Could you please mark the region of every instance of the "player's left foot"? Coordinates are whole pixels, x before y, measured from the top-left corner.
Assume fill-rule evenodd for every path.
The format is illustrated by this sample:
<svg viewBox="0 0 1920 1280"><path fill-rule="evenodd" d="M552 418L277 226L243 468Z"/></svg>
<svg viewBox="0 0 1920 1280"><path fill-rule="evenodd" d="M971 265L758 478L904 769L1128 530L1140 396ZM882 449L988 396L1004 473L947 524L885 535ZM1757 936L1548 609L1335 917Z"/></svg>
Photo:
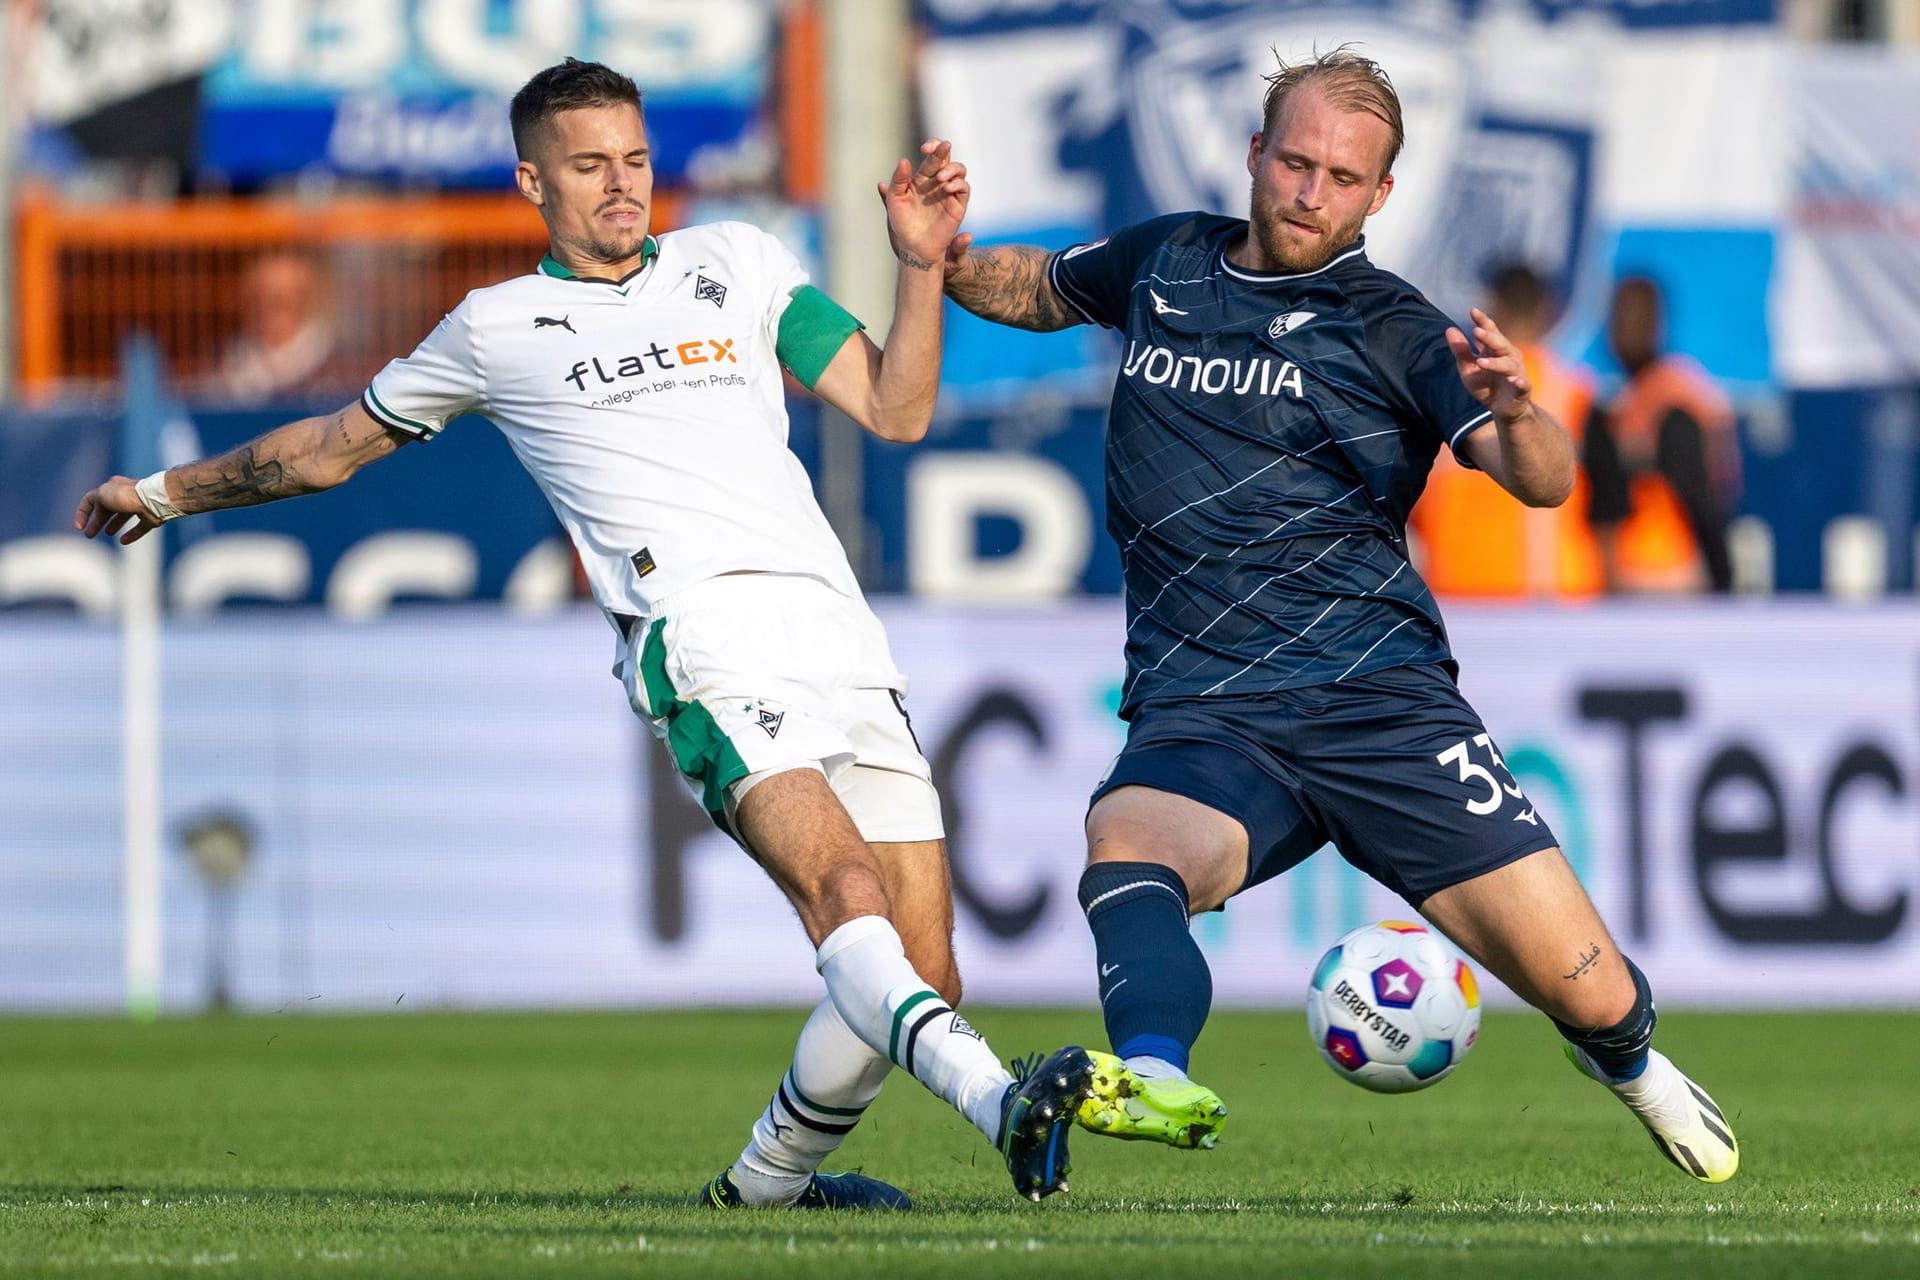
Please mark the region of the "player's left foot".
<svg viewBox="0 0 1920 1280"><path fill-rule="evenodd" d="M998 1147L1005 1159L1016 1190L1036 1202L1050 1193L1068 1190L1067 1175L1069 1171L1067 1136L1080 1104L1089 1091L1093 1067L1086 1049L1069 1045L1044 1058L1012 1062L1014 1081L1008 1087L1003 1105Z"/></svg>
<svg viewBox="0 0 1920 1280"><path fill-rule="evenodd" d="M1649 1050L1647 1065L1639 1076L1629 1081L1614 1081L1582 1051L1567 1043L1565 1053L1576 1068L1606 1086L1628 1106L1647 1129L1661 1153L1688 1175L1707 1183L1721 1183L1734 1175L1739 1165L1738 1143L1724 1114L1708 1094L1657 1051Z"/></svg>
<svg viewBox="0 0 1920 1280"><path fill-rule="evenodd" d="M1157 1078L1136 1073L1116 1055L1095 1051L1090 1053L1094 1068L1091 1089L1076 1116L1081 1127L1102 1135L1124 1139L1157 1141L1181 1148L1213 1148L1226 1121L1226 1108L1216 1092L1183 1076Z"/></svg>
<svg viewBox="0 0 1920 1280"><path fill-rule="evenodd" d="M798 1199L788 1207L802 1209L864 1210L908 1210L912 1204L906 1193L880 1180L851 1172L813 1175ZM750 1208L726 1171L722 1171L702 1189L698 1202L702 1207L723 1209Z"/></svg>

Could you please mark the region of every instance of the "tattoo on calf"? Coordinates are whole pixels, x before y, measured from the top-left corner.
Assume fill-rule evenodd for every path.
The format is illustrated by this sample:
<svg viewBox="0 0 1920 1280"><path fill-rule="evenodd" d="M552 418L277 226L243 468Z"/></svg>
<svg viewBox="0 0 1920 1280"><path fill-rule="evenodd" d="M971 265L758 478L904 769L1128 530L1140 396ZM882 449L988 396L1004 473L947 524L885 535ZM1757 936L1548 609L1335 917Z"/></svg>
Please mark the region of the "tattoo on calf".
<svg viewBox="0 0 1920 1280"><path fill-rule="evenodd" d="M1577 980L1589 971L1597 962L1601 954L1601 949L1598 943L1592 943L1588 952L1584 954L1571 972L1563 976L1565 980Z"/></svg>

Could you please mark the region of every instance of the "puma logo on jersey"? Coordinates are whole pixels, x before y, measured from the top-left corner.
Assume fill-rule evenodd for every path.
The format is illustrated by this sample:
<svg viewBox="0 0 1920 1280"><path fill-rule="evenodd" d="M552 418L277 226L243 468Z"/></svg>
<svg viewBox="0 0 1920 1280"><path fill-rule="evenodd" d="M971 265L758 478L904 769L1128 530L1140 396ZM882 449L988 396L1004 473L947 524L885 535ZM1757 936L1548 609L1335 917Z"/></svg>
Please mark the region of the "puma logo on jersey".
<svg viewBox="0 0 1920 1280"><path fill-rule="evenodd" d="M535 330L546 327L560 327L577 336L577 331L570 325L570 316L564 316L558 319L542 316L536 316L533 321Z"/></svg>
<svg viewBox="0 0 1920 1280"><path fill-rule="evenodd" d="M728 290L725 286L702 275L697 277L694 292L696 299L710 301L718 308L723 307Z"/></svg>
<svg viewBox="0 0 1920 1280"><path fill-rule="evenodd" d="M1268 327L1268 336L1276 339L1306 324L1317 317L1317 313L1302 311L1297 311L1274 316Z"/></svg>
<svg viewBox="0 0 1920 1280"><path fill-rule="evenodd" d="M1154 307L1155 314L1167 314L1183 316L1189 315L1188 311L1173 307L1155 291L1149 289L1149 294Z"/></svg>

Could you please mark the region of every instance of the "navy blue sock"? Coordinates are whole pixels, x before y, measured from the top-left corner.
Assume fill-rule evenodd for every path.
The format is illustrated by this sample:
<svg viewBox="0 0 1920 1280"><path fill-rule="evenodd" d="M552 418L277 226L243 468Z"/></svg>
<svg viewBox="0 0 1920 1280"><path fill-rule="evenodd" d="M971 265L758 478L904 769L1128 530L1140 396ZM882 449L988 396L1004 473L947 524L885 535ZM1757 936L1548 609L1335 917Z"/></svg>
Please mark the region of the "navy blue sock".
<svg viewBox="0 0 1920 1280"><path fill-rule="evenodd" d="M1636 991L1634 1006L1620 1021L1608 1027L1586 1030L1553 1019L1564 1038L1583 1051L1616 1081L1635 1079L1644 1071L1657 1016L1648 981L1635 964L1622 955Z"/></svg>
<svg viewBox="0 0 1920 1280"><path fill-rule="evenodd" d="M1163 865L1138 862L1104 862L1091 865L1080 879L1079 898L1096 942L1101 1000L1109 1042L1119 1057L1153 1056L1187 1070L1191 1045L1197 1040L1210 1010L1212 983L1206 960L1189 933L1188 894L1180 875Z"/></svg>

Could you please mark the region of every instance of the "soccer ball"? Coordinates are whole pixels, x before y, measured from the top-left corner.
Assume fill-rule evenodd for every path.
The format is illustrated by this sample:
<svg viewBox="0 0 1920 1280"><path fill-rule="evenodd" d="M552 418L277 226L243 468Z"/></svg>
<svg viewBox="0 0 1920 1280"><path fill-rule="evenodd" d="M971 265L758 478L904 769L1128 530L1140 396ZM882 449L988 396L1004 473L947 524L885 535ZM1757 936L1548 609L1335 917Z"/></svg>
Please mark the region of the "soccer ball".
<svg viewBox="0 0 1920 1280"><path fill-rule="evenodd" d="M1388 920L1353 930L1333 945L1316 966L1307 996L1307 1022L1312 1041L1337 1076L1375 1092L1400 1093L1423 1089L1446 1077L1458 1064L1477 1038L1481 1014L1477 981L1471 969L1438 936L1420 924Z"/></svg>

